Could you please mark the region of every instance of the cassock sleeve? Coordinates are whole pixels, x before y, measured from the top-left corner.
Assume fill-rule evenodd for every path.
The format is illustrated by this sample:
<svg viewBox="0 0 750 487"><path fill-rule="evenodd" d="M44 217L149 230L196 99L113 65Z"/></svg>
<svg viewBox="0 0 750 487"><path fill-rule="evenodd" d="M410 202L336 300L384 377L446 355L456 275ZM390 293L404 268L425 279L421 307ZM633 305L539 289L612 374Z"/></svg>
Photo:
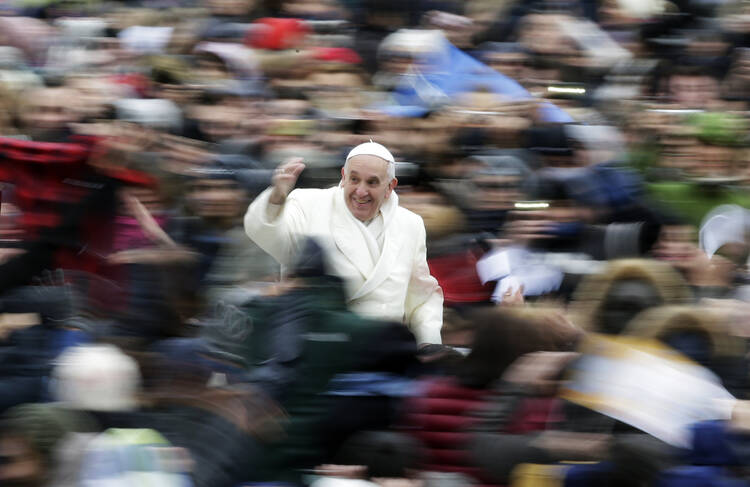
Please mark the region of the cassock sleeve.
<svg viewBox="0 0 750 487"><path fill-rule="evenodd" d="M280 206L270 204L269 199L273 188L268 188L251 203L244 217L244 228L247 235L252 240L262 249L273 257L282 265L287 267L291 265L298 249L300 235L304 233L306 217L303 207L296 197L296 189L288 195L284 204Z"/></svg>
<svg viewBox="0 0 750 487"><path fill-rule="evenodd" d="M416 237L418 241L416 248L412 270L405 303L405 321L409 328L415 336L418 344L428 343L433 344L442 344L441 333L443 314L443 293L437 281L430 273L426 258L426 234L424 224L420 216L418 220L418 233Z"/></svg>

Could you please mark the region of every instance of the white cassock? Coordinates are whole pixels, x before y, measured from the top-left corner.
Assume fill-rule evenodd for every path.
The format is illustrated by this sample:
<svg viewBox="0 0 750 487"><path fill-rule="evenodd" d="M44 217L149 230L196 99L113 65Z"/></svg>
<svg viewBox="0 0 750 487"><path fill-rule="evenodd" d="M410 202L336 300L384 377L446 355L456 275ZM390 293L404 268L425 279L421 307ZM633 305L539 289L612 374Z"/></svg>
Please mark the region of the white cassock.
<svg viewBox="0 0 750 487"><path fill-rule="evenodd" d="M249 207L244 219L245 231L249 237L286 268L291 264L307 237L314 237L324 249L335 274L344 279L349 308L362 315L379 319L405 322L419 343L441 343L443 294L435 278L430 275L426 260L426 232L421 217L398 205L398 197L394 191L384 202L378 215L367 226L355 218L346 206L343 188L338 186L327 189L296 189L289 194L283 207L272 205L268 202L272 189L268 189L259 195Z"/></svg>

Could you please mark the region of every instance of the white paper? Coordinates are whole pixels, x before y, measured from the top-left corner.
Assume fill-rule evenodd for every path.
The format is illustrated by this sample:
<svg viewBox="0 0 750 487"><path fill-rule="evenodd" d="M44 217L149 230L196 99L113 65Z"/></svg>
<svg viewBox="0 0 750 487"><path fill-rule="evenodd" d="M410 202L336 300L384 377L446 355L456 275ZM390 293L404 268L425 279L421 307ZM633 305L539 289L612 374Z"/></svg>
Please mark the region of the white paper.
<svg viewBox="0 0 750 487"><path fill-rule="evenodd" d="M495 251L485 255L477 262L476 267L478 275L483 285L488 282L501 279L511 273L511 269L508 250L504 249Z"/></svg>

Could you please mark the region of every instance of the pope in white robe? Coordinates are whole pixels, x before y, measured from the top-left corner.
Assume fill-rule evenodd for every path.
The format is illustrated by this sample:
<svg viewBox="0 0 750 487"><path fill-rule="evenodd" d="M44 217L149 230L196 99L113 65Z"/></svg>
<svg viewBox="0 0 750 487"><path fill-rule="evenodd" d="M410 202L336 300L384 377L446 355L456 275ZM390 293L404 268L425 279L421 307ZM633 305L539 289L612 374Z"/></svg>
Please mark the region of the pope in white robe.
<svg viewBox="0 0 750 487"><path fill-rule="evenodd" d="M393 155L380 144L369 142L355 147L349 154L342 170L342 181L338 186L327 189L292 189L304 166L299 158L281 165L275 172L272 185L252 202L244 218L245 231L249 237L284 266L290 265L307 237L314 237L325 250L333 272L344 280L349 308L363 315L379 319L404 322L415 336L418 344L441 343L443 294L435 278L430 275L426 260L426 233L421 217L398 205L398 198L393 190L397 184Z"/></svg>

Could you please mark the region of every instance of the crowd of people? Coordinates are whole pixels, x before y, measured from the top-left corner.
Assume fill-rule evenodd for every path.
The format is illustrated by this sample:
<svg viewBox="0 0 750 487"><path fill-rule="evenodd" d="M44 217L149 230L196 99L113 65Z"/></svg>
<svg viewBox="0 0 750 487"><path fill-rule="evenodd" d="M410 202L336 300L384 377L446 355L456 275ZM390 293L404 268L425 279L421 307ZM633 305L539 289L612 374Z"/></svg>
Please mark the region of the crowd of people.
<svg viewBox="0 0 750 487"><path fill-rule="evenodd" d="M207 487L266 485L502 485L729 486L750 482L750 426L748 348L750 333L750 138L750 2L737 0L0 0L0 486L169 485ZM398 233L417 238L386 250L399 258L411 251L430 266L420 269L430 301L429 329L406 326L397 316L419 307L409 303L362 310L352 304L351 282L331 269L331 248L347 252L340 240L300 239L293 252L250 231L269 210L247 208L290 167L298 188L347 188L352 148L370 141L388 148L359 154L394 161L395 180L373 207L367 194L346 204L371 245L373 273L384 243L365 235L393 191L399 205L422 218L402 217ZM291 193L314 234L325 207ZM411 275L390 260L378 285Z"/></svg>

